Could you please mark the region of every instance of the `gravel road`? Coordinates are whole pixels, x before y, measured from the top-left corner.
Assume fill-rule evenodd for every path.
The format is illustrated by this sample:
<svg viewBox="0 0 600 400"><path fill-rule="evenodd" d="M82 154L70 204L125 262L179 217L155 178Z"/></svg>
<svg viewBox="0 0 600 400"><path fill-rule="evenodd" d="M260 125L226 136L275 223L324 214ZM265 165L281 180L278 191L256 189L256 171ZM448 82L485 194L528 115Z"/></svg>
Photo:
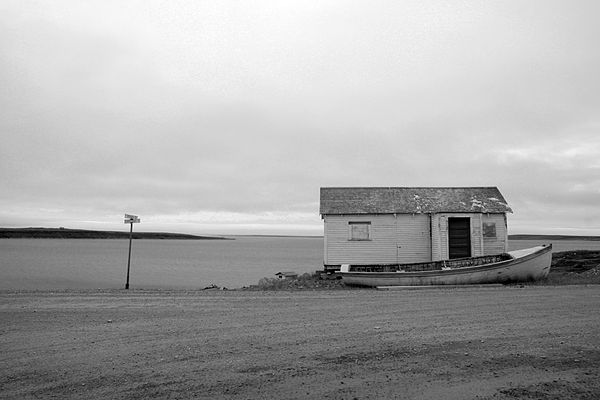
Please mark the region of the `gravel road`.
<svg viewBox="0 0 600 400"><path fill-rule="evenodd" d="M0 399L27 398L144 399L148 398L307 399L600 399L600 285L585 286L460 288L381 291L371 290L272 292L217 291L138 291L34 292L0 292Z"/></svg>

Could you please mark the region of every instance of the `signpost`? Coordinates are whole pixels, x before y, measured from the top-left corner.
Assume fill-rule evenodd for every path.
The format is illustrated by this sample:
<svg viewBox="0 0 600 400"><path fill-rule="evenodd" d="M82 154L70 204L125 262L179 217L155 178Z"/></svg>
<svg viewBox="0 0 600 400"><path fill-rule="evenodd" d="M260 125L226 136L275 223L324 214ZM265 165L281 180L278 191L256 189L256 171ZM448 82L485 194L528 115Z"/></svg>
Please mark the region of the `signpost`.
<svg viewBox="0 0 600 400"><path fill-rule="evenodd" d="M135 215L125 214L124 217L124 223L126 224L130 224L129 247L129 251L127 267L127 278L126 282L125 289L129 289L130 266L131 252L132 242L132 238L133 224L136 223L140 223L140 221L139 217Z"/></svg>

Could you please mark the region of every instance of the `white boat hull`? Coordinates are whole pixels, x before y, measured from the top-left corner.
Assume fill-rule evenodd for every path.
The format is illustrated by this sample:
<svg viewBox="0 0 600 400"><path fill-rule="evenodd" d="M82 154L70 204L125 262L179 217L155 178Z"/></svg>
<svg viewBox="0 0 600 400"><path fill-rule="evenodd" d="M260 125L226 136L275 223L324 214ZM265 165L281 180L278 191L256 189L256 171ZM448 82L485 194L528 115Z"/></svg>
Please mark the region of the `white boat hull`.
<svg viewBox="0 0 600 400"><path fill-rule="evenodd" d="M337 272L346 284L375 287L380 286L416 286L439 285L460 285L516 282L538 280L546 277L550 270L552 254L552 245L545 245L532 248L510 252L512 259L484 265L443 270L408 272L354 272L350 269L346 272Z"/></svg>

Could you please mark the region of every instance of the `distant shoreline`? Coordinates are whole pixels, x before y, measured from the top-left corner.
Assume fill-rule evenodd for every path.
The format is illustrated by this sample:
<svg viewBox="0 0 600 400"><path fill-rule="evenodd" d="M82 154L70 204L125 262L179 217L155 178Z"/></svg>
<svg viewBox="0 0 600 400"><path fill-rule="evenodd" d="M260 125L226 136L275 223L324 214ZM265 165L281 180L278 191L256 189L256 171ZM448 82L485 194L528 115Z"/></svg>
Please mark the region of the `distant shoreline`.
<svg viewBox="0 0 600 400"><path fill-rule="evenodd" d="M0 239L40 238L41 239L124 239L129 238L129 232L125 231L107 231L61 228L28 227L26 228L0 228ZM133 232L132 239L155 239L188 240L234 240L235 237L259 237L307 238L316 239L323 238L323 235L287 235L265 234L239 234L212 236L197 235L177 233L161 232ZM571 240L600 241L600 236L566 235L522 234L512 234L507 236L509 240L544 240L548 241Z"/></svg>
<svg viewBox="0 0 600 400"><path fill-rule="evenodd" d="M62 228L53 228L31 227L29 228L0 228L0 239L23 239L27 238L36 239L129 239L129 232L123 231L104 231ZM176 233L154 232L132 232L132 239L154 239L177 240L233 240L235 239L217 236L204 236Z"/></svg>
<svg viewBox="0 0 600 400"><path fill-rule="evenodd" d="M596 241L600 241L600 236L587 236L565 235L554 235L532 234L513 234L508 236L508 240L581 240Z"/></svg>
<svg viewBox="0 0 600 400"><path fill-rule="evenodd" d="M288 235L280 234L282 235L274 234L233 234L230 236L237 237L246 237L269 238L297 238L318 239L323 239L324 235Z"/></svg>

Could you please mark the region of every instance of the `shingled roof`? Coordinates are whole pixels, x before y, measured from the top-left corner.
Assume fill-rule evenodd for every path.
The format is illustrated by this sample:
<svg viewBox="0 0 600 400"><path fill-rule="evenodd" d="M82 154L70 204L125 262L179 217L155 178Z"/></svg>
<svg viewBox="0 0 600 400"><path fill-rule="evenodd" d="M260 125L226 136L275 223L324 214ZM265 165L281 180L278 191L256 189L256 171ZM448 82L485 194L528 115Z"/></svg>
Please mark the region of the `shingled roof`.
<svg viewBox="0 0 600 400"><path fill-rule="evenodd" d="M320 215L335 214L407 214L453 212L462 212L501 213L512 212L497 187L361 187L325 187L320 190Z"/></svg>

